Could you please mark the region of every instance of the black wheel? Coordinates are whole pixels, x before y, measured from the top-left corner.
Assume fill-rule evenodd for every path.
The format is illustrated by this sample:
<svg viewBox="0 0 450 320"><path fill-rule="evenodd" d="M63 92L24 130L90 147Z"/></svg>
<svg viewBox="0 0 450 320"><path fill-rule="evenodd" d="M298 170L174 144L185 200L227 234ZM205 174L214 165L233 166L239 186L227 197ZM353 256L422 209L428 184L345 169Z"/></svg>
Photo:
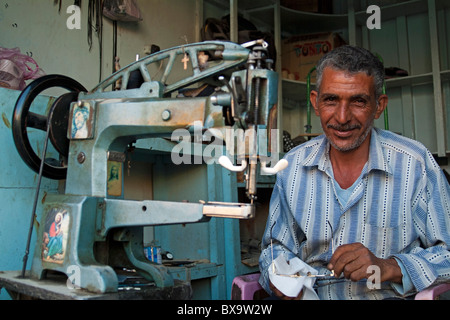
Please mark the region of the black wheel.
<svg viewBox="0 0 450 320"><path fill-rule="evenodd" d="M35 153L30 143L28 136L27 128L34 128L46 132L49 125L49 139L54 147L63 158L68 158L69 142L67 138L67 133L70 103L77 100L79 92L83 91L87 91L80 83L68 77L61 75L49 75L38 78L28 85L21 93L15 105L12 122L12 130L14 142L19 154L25 163L38 174L41 162L40 157ZM54 103L46 115L42 115L30 112L30 108L35 98L45 90L54 87L62 87L70 92L59 97ZM67 174L67 168L61 159L45 159L42 175L51 179L60 180L65 179Z"/></svg>

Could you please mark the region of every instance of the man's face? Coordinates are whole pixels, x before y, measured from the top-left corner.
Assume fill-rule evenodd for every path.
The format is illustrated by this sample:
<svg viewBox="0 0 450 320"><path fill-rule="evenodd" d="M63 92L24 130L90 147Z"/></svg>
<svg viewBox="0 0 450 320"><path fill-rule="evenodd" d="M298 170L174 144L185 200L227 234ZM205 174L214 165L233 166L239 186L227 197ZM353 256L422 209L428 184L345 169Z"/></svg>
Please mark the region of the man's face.
<svg viewBox="0 0 450 320"><path fill-rule="evenodd" d="M358 148L365 140L369 134L373 125L374 120L379 118L387 104L387 96L383 95L376 100L375 93L374 78L362 72L356 74L352 74L330 68L325 68L322 77L322 81L319 90L320 94L315 91L311 91L310 98L316 114L320 119L323 130L333 147L339 151L344 152L350 151Z"/></svg>

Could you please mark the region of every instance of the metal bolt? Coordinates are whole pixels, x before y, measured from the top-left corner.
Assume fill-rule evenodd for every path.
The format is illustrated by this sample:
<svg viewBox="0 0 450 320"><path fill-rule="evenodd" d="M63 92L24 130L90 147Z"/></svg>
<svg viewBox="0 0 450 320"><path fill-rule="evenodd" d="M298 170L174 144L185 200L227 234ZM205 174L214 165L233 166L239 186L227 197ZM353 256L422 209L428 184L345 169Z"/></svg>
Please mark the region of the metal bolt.
<svg viewBox="0 0 450 320"><path fill-rule="evenodd" d="M77 155L77 159L80 164L84 163L84 162L86 159L86 155L82 152L81 152Z"/></svg>
<svg viewBox="0 0 450 320"><path fill-rule="evenodd" d="M170 120L171 116L171 114L170 110L167 110L167 109L163 111L161 117L162 115L162 120L165 121L166 121Z"/></svg>

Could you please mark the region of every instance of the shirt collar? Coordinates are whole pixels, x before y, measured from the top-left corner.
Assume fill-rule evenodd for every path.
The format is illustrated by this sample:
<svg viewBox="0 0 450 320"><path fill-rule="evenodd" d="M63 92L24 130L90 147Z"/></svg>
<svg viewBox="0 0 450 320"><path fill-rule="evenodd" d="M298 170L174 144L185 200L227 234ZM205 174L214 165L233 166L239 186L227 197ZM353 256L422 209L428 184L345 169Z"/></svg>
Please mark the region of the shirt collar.
<svg viewBox="0 0 450 320"><path fill-rule="evenodd" d="M384 171L390 174L393 174L393 170L386 159L385 153L383 151L383 145L381 141L380 132L379 128L372 129L370 149L369 152L369 162L368 171L376 170Z"/></svg>
<svg viewBox="0 0 450 320"><path fill-rule="evenodd" d="M319 170L326 172L329 167L331 170L331 164L329 157L330 144L325 135L322 135L312 141L311 150L310 154L302 161L300 161L300 165L308 167L317 166ZM374 128L371 133L371 138L369 150L368 171L377 170L383 171L392 174L392 170L389 164L386 160L383 150L379 134L378 129Z"/></svg>

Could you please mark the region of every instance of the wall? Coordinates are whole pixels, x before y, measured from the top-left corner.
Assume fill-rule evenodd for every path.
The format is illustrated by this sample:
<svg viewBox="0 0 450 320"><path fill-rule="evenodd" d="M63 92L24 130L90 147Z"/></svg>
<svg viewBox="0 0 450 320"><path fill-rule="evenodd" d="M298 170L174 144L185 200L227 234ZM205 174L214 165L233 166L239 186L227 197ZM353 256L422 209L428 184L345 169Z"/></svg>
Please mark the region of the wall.
<svg viewBox="0 0 450 320"><path fill-rule="evenodd" d="M71 13L66 13L66 9L73 4L74 0L62 0L60 12L57 4L50 0L0 0L0 46L8 48L19 47L22 53L30 52L41 68L48 74L60 73L80 81L88 89L93 88L100 80L100 53L99 40L94 32L92 38L93 45L89 51L88 38L88 0L82 1L81 12L81 29L68 29L66 25L67 19L71 17ZM134 61L137 53L144 57L144 45L157 44L162 49L185 44L185 36L189 43L198 41L198 37L195 31L196 11L196 0L136 0L143 16L143 21L137 23L129 22L118 22L117 37L117 52L122 67ZM107 18L103 18L102 55L102 79L111 74L113 69L113 22Z"/></svg>
<svg viewBox="0 0 450 320"><path fill-rule="evenodd" d="M23 260L25 252L35 196L38 179L38 175L29 168L21 159L14 144L11 130L14 105L21 91L0 88L0 111L2 119L0 123L0 139L4 153L0 160L0 204L0 251L0 271L22 270ZM41 205L47 193L56 193L58 189L58 181L43 178L38 198L36 214L39 222L41 215ZM40 154L39 150L43 150L43 143L45 135L42 131L30 130L28 135L31 145L35 147L35 152ZM46 114L52 103L51 99L41 96L36 98L31 111L40 114ZM30 267L36 239L34 232L30 245L30 253L28 257L28 270ZM57 153L50 146L46 157L57 158ZM0 293L0 300L8 299L9 295L3 289ZM33 227L36 231L37 223Z"/></svg>

